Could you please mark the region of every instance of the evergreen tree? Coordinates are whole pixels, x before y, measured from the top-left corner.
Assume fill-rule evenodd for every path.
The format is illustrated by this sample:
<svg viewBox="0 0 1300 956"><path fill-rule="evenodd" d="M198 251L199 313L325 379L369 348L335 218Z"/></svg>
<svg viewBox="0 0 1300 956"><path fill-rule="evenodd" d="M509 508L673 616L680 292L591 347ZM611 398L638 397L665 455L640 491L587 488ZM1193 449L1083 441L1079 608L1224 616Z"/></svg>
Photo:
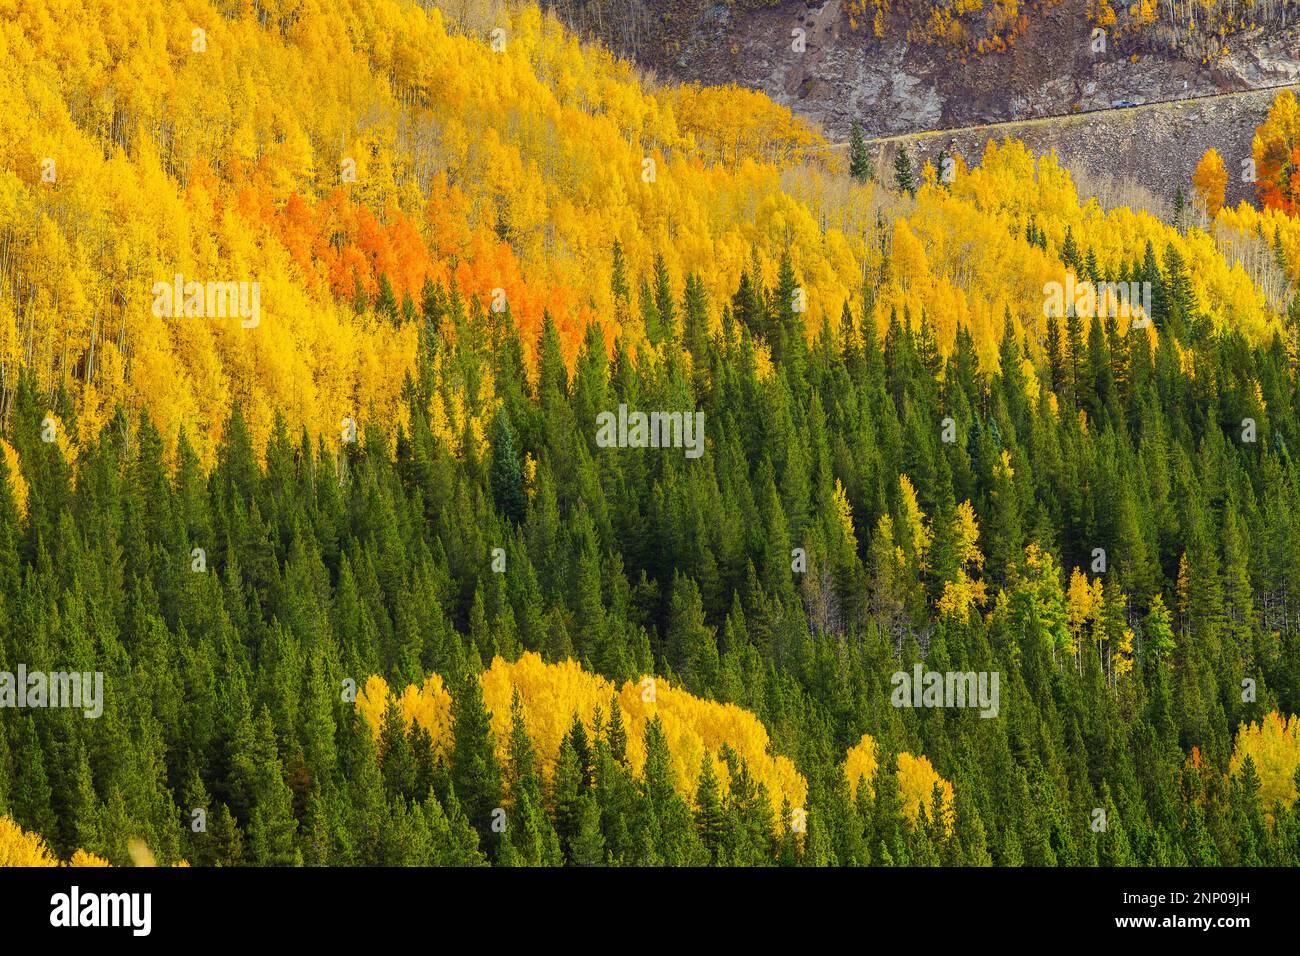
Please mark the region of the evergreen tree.
<svg viewBox="0 0 1300 956"><path fill-rule="evenodd" d="M849 171L853 179L860 183L865 183L874 179L874 169L860 125L856 121L851 126L850 147L850 162Z"/></svg>
<svg viewBox="0 0 1300 956"><path fill-rule="evenodd" d="M526 505L523 470L515 445L515 439L508 412L503 406L496 416L492 444L493 453L490 477L493 498L499 512L515 524L523 522Z"/></svg>
<svg viewBox="0 0 1300 956"><path fill-rule="evenodd" d="M501 778L495 755L495 739L477 675L471 672L462 677L452 698L452 714L454 741L450 759L450 778L470 824L490 847L497 847L492 824L502 806Z"/></svg>
<svg viewBox="0 0 1300 956"><path fill-rule="evenodd" d="M910 197L914 197L917 188L911 158L905 147L900 147L895 157L894 167L896 188Z"/></svg>

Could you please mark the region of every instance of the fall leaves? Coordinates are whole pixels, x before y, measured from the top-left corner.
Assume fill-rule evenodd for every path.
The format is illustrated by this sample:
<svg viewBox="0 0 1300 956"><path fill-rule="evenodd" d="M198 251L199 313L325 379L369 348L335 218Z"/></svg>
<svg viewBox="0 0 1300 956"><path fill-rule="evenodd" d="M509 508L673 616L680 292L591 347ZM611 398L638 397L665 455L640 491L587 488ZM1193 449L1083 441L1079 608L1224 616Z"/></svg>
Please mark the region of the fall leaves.
<svg viewBox="0 0 1300 956"><path fill-rule="evenodd" d="M944 582L943 592L937 606L940 616L953 618L967 624L973 610L986 601L986 587L984 581L976 580L973 576L983 564L984 558L977 545L979 530L975 513L970 501L964 501L958 508L951 528L958 560L958 565L955 580Z"/></svg>
<svg viewBox="0 0 1300 956"><path fill-rule="evenodd" d="M79 848L66 864L60 862L39 835L25 831L8 816L0 815L0 867L56 867L65 865L71 867L108 867L110 863L93 854Z"/></svg>
<svg viewBox="0 0 1300 956"><path fill-rule="evenodd" d="M1150 215L1083 202L1052 156L1036 160L1019 144L996 145L952 183L924 185L908 207L888 206L878 187L853 183L825 157L819 134L761 94L732 87L646 87L627 64L572 39L531 5L507 13L504 49L450 26L440 11L386 0L302 1L290 30L264 30L256 18L155 0L72 8L37 0L32 15L0 23L8 102L0 144L0 289L0 404L22 365L51 390L68 385L80 435L97 434L119 405L147 408L172 449L182 427L206 465L237 399L260 449L278 414L333 443L342 418L401 420L403 374L414 365L426 286L457 290L468 310L507 307L530 362L545 315L553 317L571 363L590 323L600 323L608 343L634 353L648 343L633 301L617 300L606 280L615 239L634 278L659 258L674 296L697 274L715 328L743 270L772 288L787 250L807 305L799 320L810 336L825 324L836 334L844 305L861 308L864 274L884 280L868 315L882 331L892 311L929 320L941 351L969 328L984 366L995 366L1003 314L1037 315L1043 281L1062 272L1056 253L1067 227L1108 273L1134 260L1148 243L1178 246L1206 313L1260 338L1270 333L1273 308L1213 245L1183 236ZM258 328L150 315L150 284L178 270L206 281L257 281L266 317ZM1292 202L1295 103L1282 95L1257 140L1262 186L1279 209ZM1212 207L1220 172L1211 164L1199 175ZM1022 238L1031 219L1048 240L1040 247ZM205 51L190 48L192 25L207 31ZM1043 334L1029 319L1031 354ZM152 42L150 24L168 25Z"/></svg>
<svg viewBox="0 0 1300 956"><path fill-rule="evenodd" d="M722 793L727 794L730 773L721 753L725 746L743 760L752 778L765 787L774 806L804 807L808 785L788 757L770 754L771 744L767 731L754 715L734 705L705 700L674 687L662 678L647 677L618 689L603 677L587 672L573 659L547 665L535 652L527 652L511 663L498 656L480 676L484 702L489 711L500 760L508 760L513 696L517 691L523 705L525 726L534 745L544 780L551 780L562 742L576 715L590 731L600 711L607 719L616 701L627 733L627 760L635 774L642 773L646 759L644 736L646 725L657 715L672 757L672 770L679 792L692 799L697 791L703 758L710 758ZM430 734L436 756L446 755L452 742L451 699L438 675L431 675L419 689L409 685L395 700L383 678L371 676L357 698L357 706L377 740L390 700L408 726L412 720Z"/></svg>
<svg viewBox="0 0 1300 956"><path fill-rule="evenodd" d="M0 816L0 866L9 867L52 867L60 865L40 836L23 830L7 816Z"/></svg>
<svg viewBox="0 0 1300 956"><path fill-rule="evenodd" d="M1214 218L1223 206L1227 181L1227 171L1216 149L1210 148L1204 155L1195 169L1192 180L1197 195L1209 216Z"/></svg>
<svg viewBox="0 0 1300 956"><path fill-rule="evenodd" d="M1288 718L1273 712L1268 714L1258 723L1245 724L1239 729L1235 749L1229 765L1229 774L1236 775L1241 774L1247 757L1253 762L1259 785L1258 797L1262 809L1270 813L1276 802L1288 805L1297 797L1297 774L1300 770L1300 718L1294 715Z"/></svg>
<svg viewBox="0 0 1300 956"><path fill-rule="evenodd" d="M933 814L937 811L945 831L951 834L956 818L953 786L938 774L926 756L915 756L907 752L898 752L896 777L904 814L914 826L922 818L933 822ZM857 798L860 787L865 786L871 791L878 766L878 745L873 737L865 733L859 741L846 752L843 771L853 797Z"/></svg>
<svg viewBox="0 0 1300 956"><path fill-rule="evenodd" d="M554 318L570 362L592 320L637 344L635 327L624 328L605 278L611 237L619 238L639 271L661 250L677 283L698 271L718 302L751 259L775 274L779 236L793 237L811 280L812 322L841 303L857 283L848 234L824 236L803 202L784 193L778 172L822 139L763 95L740 89L646 89L628 66L599 49L581 46L532 5L503 12L505 43L500 49L445 22L442 11L384 0L298 3L291 30L264 29L258 18L155 0L72 9L44 1L0 29L14 109L6 110L0 200L4 286L22 293L0 299L0 380L8 385L24 365L51 388L69 384L83 435L97 433L118 403L147 407L172 448L182 426L207 464L235 399L241 401L257 446L264 445L276 414L334 441L341 417L397 419L403 373L412 367L425 283L458 290L472 308L506 307L531 354L547 312ZM145 297L153 281L178 270L202 279L259 282L268 318L254 335L213 323L160 319L149 314ZM188 42L193 25L206 32L202 50ZM646 159L656 174L643 182Z"/></svg>
<svg viewBox="0 0 1300 956"><path fill-rule="evenodd" d="M1235 211L1237 232L1249 235L1246 226L1253 226L1252 233L1275 240L1275 253L1282 262L1288 264L1293 276L1300 274L1300 257L1290 247L1290 242L1283 246L1281 236L1283 229L1289 232L1295 227L1295 217L1300 210L1300 106L1292 90L1284 89L1277 94L1266 118L1258 127L1252 140L1249 181L1253 181L1261 210L1255 210L1244 204ZM1204 155L1195 169L1192 182L1197 199L1213 221L1223 208L1228 172L1217 150L1210 148ZM1270 219L1267 214L1271 209L1286 214L1279 220Z"/></svg>
<svg viewBox="0 0 1300 956"><path fill-rule="evenodd" d="M720 755L726 747L744 762L752 778L766 789L773 806L804 807L808 794L807 783L787 757L772 754L768 733L754 715L734 705L701 699L653 676L625 683L620 691L601 676L588 673L573 659L547 665L537 653L526 652L514 663L499 657L479 677L497 744L498 757L504 763L509 757L512 705L516 692L522 704L525 726L535 748L544 781L551 781L563 741L576 715L590 731L617 706L627 734L627 760L634 773L642 774L646 758L644 734L647 723L657 715L669 748L678 791L692 800L698 791L704 758L710 761L722 795L729 791L730 770ZM422 687L409 686L395 698L382 678L371 676L357 697L357 707L378 741L387 707L392 705L408 727L413 720L430 735L436 756L446 757L452 742L451 699L438 675L430 675ZM926 757L903 752L897 754L897 776L903 811L912 824L932 817L934 787L940 788L943 826L951 833L955 818L952 784L940 777ZM843 771L854 796L862 777L872 787L879 756L875 739L867 735L847 751Z"/></svg>
<svg viewBox="0 0 1300 956"><path fill-rule="evenodd" d="M1293 215L1300 212L1300 105L1290 88L1279 92L1265 122L1257 129L1252 145L1252 153L1256 171L1259 200L1264 207L1276 208Z"/></svg>
<svg viewBox="0 0 1300 956"><path fill-rule="evenodd" d="M576 715L590 731L617 706L627 733L627 760L635 774L642 773L646 758L644 735L646 724L657 715L672 758L672 768L679 792L693 799L698 789L704 758L710 760L722 794L727 793L730 773L720 754L725 746L744 762L753 779L765 787L773 806L804 807L808 785L787 757L772 754L768 733L754 715L734 705L701 699L653 676L625 683L620 691L601 676L588 673L573 659L547 665L537 653L526 652L514 663L499 657L479 677L501 761L508 761L512 706L516 692L523 706L524 722L535 749L544 780L551 781L563 740ZM387 708L391 703L408 726L412 720L429 733L436 756L446 756L452 743L451 698L438 675L431 675L420 689L412 685L395 699L383 678L372 676L358 695L357 707L378 740ZM952 785L940 777L927 758L904 752L897 756L897 775L904 812L914 825L921 816L930 819L934 787L941 789L944 825L950 832L953 825ZM878 757L875 740L867 734L846 754L844 773L854 794L861 776L872 786Z"/></svg>

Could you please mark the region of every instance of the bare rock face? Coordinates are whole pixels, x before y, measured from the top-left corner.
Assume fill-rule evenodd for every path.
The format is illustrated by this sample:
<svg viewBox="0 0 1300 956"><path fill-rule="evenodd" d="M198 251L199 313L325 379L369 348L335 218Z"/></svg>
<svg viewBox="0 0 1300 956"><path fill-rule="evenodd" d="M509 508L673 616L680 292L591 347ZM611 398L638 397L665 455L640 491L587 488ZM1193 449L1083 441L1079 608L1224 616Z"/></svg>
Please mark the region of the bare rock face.
<svg viewBox="0 0 1300 956"><path fill-rule="evenodd" d="M940 155L960 156L970 165L978 163L989 141L1000 142L1008 137L1022 141L1033 155L1055 154L1062 165L1076 173L1085 193L1104 181L1130 182L1155 198L1159 213L1169 216L1175 191L1181 186L1185 195L1190 195L1190 178L1203 154L1212 147L1220 153L1229 174L1224 197L1229 205L1255 198L1250 152L1255 129L1270 108L1274 92L1258 90L1190 102L1153 104L1080 115L903 135L875 140L871 145L876 166L888 179L897 150L906 148L917 169L928 160L938 168ZM1151 205L1146 199L1118 193L1117 198L1131 205Z"/></svg>
<svg viewBox="0 0 1300 956"><path fill-rule="evenodd" d="M1147 50L1130 37L1099 41L1085 14L1086 0L1067 0L1029 13L1026 30L1003 52L969 55L906 39L906 24L896 19L887 22L883 39L875 36L868 21L853 25L839 0L570 0L552 4L562 18L582 10L583 24L604 23L604 38L616 49L674 78L705 83L735 83L757 89L820 124L832 139L846 139L854 121L870 137L1062 115L1300 82L1300 25L1257 30L1229 38L1228 53L1203 63L1200 56ZM614 30L614 6L640 25L631 44L626 30Z"/></svg>
<svg viewBox="0 0 1300 956"><path fill-rule="evenodd" d="M965 56L927 43L906 41L907 24L897 18L886 23L883 39L875 36L868 21L853 25L839 0L560 0L552 5L567 20L578 16L616 50L672 78L711 84L735 83L757 89L816 123L842 149L854 123L860 125L886 179L897 150L907 148L919 167L944 152L977 164L989 139L1020 138L1036 156L1054 152L1088 190L1168 214L1178 188L1188 194L1192 172L1207 149L1216 148L1228 168L1227 202L1255 199L1248 168L1253 135L1281 85L1300 84L1300 24L1258 29L1228 38L1226 53L1171 52L1144 38L1099 36L1086 16L1086 0L1045 0L1029 14L1025 30L1002 52Z"/></svg>

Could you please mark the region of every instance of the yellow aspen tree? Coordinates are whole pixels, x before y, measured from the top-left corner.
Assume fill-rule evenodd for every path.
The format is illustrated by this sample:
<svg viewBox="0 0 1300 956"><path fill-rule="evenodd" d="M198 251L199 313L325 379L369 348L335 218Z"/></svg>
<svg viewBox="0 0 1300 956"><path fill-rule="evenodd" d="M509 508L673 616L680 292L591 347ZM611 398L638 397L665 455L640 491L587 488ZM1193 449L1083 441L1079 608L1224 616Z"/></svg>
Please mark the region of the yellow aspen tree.
<svg viewBox="0 0 1300 956"><path fill-rule="evenodd" d="M1260 784L1259 797L1261 808L1270 814L1277 800L1288 806L1297 798L1296 773L1300 768L1300 718L1294 715L1285 718L1275 711L1269 713L1258 723L1243 724L1239 730L1229 768L1230 775L1238 774L1247 756L1253 760Z"/></svg>
<svg viewBox="0 0 1300 956"><path fill-rule="evenodd" d="M88 852L83 849L78 849L69 861L67 866L74 867L85 868L108 867L112 866L106 860L94 854Z"/></svg>
<svg viewBox="0 0 1300 956"><path fill-rule="evenodd" d="M0 815L0 867L54 867L60 864L40 836L23 831L10 817Z"/></svg>
<svg viewBox="0 0 1300 956"><path fill-rule="evenodd" d="M1211 218L1215 217L1223 206L1227 179L1227 172L1223 162L1217 151L1212 146L1204 153L1193 174L1192 181L1197 197Z"/></svg>
<svg viewBox="0 0 1300 956"><path fill-rule="evenodd" d="M945 582L937 607L941 616L968 623L972 611L987 600L986 583L974 578L975 572L984 565L984 557L978 546L979 528L973 507L968 499L958 506L953 522L953 532L959 563L955 581Z"/></svg>
<svg viewBox="0 0 1300 956"><path fill-rule="evenodd" d="M916 756L906 752L900 752L897 759L898 767L897 773L903 810L909 821L916 825L922 814L928 821L931 817L934 787L938 785L942 793L940 810L941 820L946 830L950 833L955 823L955 810L952 785L937 773L928 759L924 755Z"/></svg>
<svg viewBox="0 0 1300 956"><path fill-rule="evenodd" d="M859 742L847 751L844 766L844 771L852 796L856 798L859 786L865 784L870 794L872 790L874 777L877 769L877 746L874 738L864 733Z"/></svg>

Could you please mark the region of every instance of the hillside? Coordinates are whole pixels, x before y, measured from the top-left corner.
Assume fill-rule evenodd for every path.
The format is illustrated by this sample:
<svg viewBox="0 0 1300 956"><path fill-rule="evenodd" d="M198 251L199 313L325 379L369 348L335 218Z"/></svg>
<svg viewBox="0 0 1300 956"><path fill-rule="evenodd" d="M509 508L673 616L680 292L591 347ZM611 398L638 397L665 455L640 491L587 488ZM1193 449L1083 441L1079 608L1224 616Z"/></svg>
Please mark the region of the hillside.
<svg viewBox="0 0 1300 956"><path fill-rule="evenodd" d="M899 148L907 149L917 162L937 162L942 154L978 159L990 140L998 143L1008 138L1021 142L1035 156L1053 154L1076 178L1081 193L1095 195L1107 202L1142 206L1170 221L1179 188L1186 198L1198 164L1208 150L1214 150L1232 167L1224 183L1227 205L1258 202L1258 185L1243 174L1252 155L1255 135L1279 93L1274 89L1226 94L1075 115L1042 118L957 129L945 129L871 139L867 144L878 168L891 169ZM1289 89L1300 93L1300 85Z"/></svg>
<svg viewBox="0 0 1300 956"><path fill-rule="evenodd" d="M1206 313L1262 335L1269 321L1261 302L1215 248L1140 215L1130 227L1088 208L1049 161L1036 175L1038 193L1021 193L1033 157L1008 151L947 193L922 193L914 207L848 181L819 147L819 134L761 96L731 88L645 87L627 65L579 45L529 7L505 21L501 53L477 20L470 30L406 3L352 1L340 7L301 5L291 19L228 18L211 6L164 18L161 0L131 6L125 22L107 1L85 13L60 4L27 4L4 24L6 73L3 296L0 300L0 410L11 411L19 366L34 374L68 420L69 437L96 434L120 401L130 410L148 409L172 448L181 428L208 464L233 402L239 401L259 448L278 413L335 443L345 420L400 418L402 374L415 366L417 316L431 295L454 284L468 302L508 309L530 357L546 310L554 317L570 364L591 320L601 323L607 344L655 337L634 309L621 312L609 281L616 239L634 289L660 256L670 289L697 272L712 303L724 302L747 270L773 285L787 249L805 298L805 329L837 328L844 305L861 308L863 276L883 273L880 238L919 236L918 251L897 263L872 312L880 332L892 307L928 312L944 351L967 323L985 363L993 361L1004 309L1022 318L1039 346L1042 280L1061 270L1055 256L1068 226L1108 270L1173 243L1188 267ZM196 321L212 290L229 283L258 290L258 312ZM1028 271L1008 276L993 256L972 260L961 251L972 222L1031 264ZM1040 253L1014 237L1032 218L1052 240ZM312 58L330 56L331 82L309 82ZM1299 254L1289 224L1280 237L1293 268ZM447 428L466 428L449 396ZM158 290L181 289L170 315ZM145 22L170 24L155 41ZM194 299L184 283L199 283L209 294Z"/></svg>
<svg viewBox="0 0 1300 956"><path fill-rule="evenodd" d="M819 130L758 91L657 81L530 6L378 0L0 0L0 425L0 861L219 866L1300 866L1300 465L1300 174L1300 105L1282 94L1254 141L1266 206L1221 205L1225 171L1206 160L1176 219L1149 193L1088 195L1059 160L1012 140L941 158L834 149ZM69 702L70 670L97 691Z"/></svg>
<svg viewBox="0 0 1300 956"><path fill-rule="evenodd" d="M1105 0L966 0L953 4L916 0L740 0L728 3L688 0L648 3L643 0L555 0L547 5L581 32L594 35L666 77L708 83L731 82L756 89L822 125L831 137L843 140L856 120L871 137L1108 109L1114 101L1155 102L1229 91L1272 87L1300 80L1300 28L1294 1L1278 2L1113 5Z"/></svg>

